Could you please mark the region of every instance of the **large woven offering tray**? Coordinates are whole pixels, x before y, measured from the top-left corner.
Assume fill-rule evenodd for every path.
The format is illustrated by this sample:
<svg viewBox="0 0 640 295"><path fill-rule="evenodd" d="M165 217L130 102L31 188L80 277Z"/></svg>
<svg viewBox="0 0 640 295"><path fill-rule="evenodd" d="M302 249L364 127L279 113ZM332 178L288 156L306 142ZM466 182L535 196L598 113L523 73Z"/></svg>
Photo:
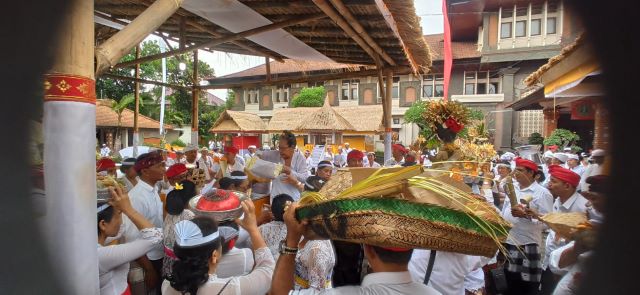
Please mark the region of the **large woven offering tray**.
<svg viewBox="0 0 640 295"><path fill-rule="evenodd" d="M297 219L309 221L308 232L304 235L314 238L334 239L387 247L420 248L492 257L501 246L510 227L488 203L471 196L467 186L446 177L435 178L419 176L422 171L420 165L388 171L369 171L369 176L361 181L363 170L354 170L352 174L353 185L337 194L305 193L296 212ZM325 187L333 181L342 182L349 178L344 176L337 179L331 179ZM332 184L336 187L342 187L337 184Z"/></svg>
<svg viewBox="0 0 640 295"><path fill-rule="evenodd" d="M571 238L573 234L580 230L580 227L588 222L587 217L585 213L573 212L567 213L550 213L546 214L539 219L546 224L560 236L569 239Z"/></svg>

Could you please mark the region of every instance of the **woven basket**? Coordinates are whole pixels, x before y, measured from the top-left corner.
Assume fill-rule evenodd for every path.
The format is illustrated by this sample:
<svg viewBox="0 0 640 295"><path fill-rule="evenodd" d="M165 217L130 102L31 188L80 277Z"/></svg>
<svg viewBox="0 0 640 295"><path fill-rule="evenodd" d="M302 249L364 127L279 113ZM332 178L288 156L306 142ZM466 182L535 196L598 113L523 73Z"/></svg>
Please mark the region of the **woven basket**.
<svg viewBox="0 0 640 295"><path fill-rule="evenodd" d="M443 207L430 204L411 202L404 199L389 197L381 198L362 198L331 200L299 207L296 212L298 219L305 219L309 220L308 232L304 235L313 238L319 238L354 242L386 247L420 248L491 257L495 255L499 246L477 226L477 219L462 212ZM490 223L492 227L505 229L502 224Z"/></svg>
<svg viewBox="0 0 640 295"><path fill-rule="evenodd" d="M546 224L558 235L565 238L570 239L574 233L578 230L578 225L585 223L588 221L585 213L573 212L568 213L549 213L541 217L540 220Z"/></svg>

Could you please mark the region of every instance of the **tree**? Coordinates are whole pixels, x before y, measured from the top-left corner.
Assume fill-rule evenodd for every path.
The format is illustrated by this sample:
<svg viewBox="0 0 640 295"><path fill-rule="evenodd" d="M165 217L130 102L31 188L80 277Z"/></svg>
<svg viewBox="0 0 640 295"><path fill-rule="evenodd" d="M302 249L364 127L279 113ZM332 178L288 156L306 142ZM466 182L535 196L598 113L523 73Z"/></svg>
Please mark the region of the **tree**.
<svg viewBox="0 0 640 295"><path fill-rule="evenodd" d="M544 138L540 133L534 132L535 133L531 133L528 139L528 143L532 145L542 145L544 142Z"/></svg>
<svg viewBox="0 0 640 295"><path fill-rule="evenodd" d="M325 90L323 86L319 86L317 87L312 87L306 88L308 87L302 88L298 96L292 100L292 107L320 107L323 105L325 97Z"/></svg>
<svg viewBox="0 0 640 295"><path fill-rule="evenodd" d="M234 91L232 89L228 89L227 95L225 103L225 108L229 110L233 108L235 104L235 99L236 95Z"/></svg>
<svg viewBox="0 0 640 295"><path fill-rule="evenodd" d="M573 132L569 130L563 129L558 128L553 131L552 134L543 141L544 145L550 146L551 145L557 145L561 150L566 147L570 147L576 144L580 140L580 136Z"/></svg>
<svg viewBox="0 0 640 295"><path fill-rule="evenodd" d="M117 121L116 136L115 147L114 147L116 154L120 150L121 146L121 138L120 133L121 125L122 113L127 106L133 103L135 99L134 98L133 94L129 94L124 96L121 100L112 104L111 107L112 110L117 113L118 117Z"/></svg>

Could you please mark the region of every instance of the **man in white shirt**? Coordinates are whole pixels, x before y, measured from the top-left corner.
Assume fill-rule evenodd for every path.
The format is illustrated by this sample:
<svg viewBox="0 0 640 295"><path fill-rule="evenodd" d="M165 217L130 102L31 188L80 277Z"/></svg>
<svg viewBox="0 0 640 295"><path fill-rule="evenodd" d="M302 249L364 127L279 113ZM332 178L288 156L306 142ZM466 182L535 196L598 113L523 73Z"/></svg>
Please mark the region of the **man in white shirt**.
<svg viewBox="0 0 640 295"><path fill-rule="evenodd" d="M537 164L529 160L516 158L516 167L513 175L519 184L515 189L516 197L519 204L512 205L509 197L505 199L501 215L509 222L513 224L506 240L505 247L509 258L505 264L505 274L509 288L505 294L536 294L541 280L542 268L542 259L539 248L542 243L542 232L546 227L542 222L536 219L538 215L543 215L552 211L553 203L553 198L549 191L535 181L534 176L538 170Z"/></svg>
<svg viewBox="0 0 640 295"><path fill-rule="evenodd" d="M374 152L371 152L367 153L367 159L369 164L368 167L375 168L380 168L381 166L380 164L375 161L375 154Z"/></svg>
<svg viewBox="0 0 640 295"><path fill-rule="evenodd" d="M183 163L188 166L186 167L189 169L195 168L204 171L205 180L208 183L213 177L211 173L213 171L207 166L206 161L198 152L198 146L193 144L189 144L184 150L185 156Z"/></svg>
<svg viewBox="0 0 640 295"><path fill-rule="evenodd" d="M551 162L552 165L558 165L566 168L566 163L568 159L568 158L567 154L558 152L559 153L554 153Z"/></svg>
<svg viewBox="0 0 640 295"><path fill-rule="evenodd" d="M568 159L567 162L567 168L571 169L572 171L581 176L584 172L585 168L581 165L580 164L579 156L575 154L567 154Z"/></svg>
<svg viewBox="0 0 640 295"><path fill-rule="evenodd" d="M580 181L580 176L571 170L555 165L549 168L551 177L548 186L550 193L556 198L553 207L553 212L567 213L572 212L586 213L587 209L587 199L575 191ZM542 294L550 294L554 289L559 279L555 277L551 270L547 268L548 264L549 256L551 252L567 243L566 239L557 236L553 230L549 230L545 245L545 256L543 261Z"/></svg>
<svg viewBox="0 0 640 295"><path fill-rule="evenodd" d="M602 166L604 163L606 154L604 150L600 149L597 149L592 151L590 160L593 161L585 170L582 176L581 181L579 187L579 191L588 191L589 189L587 182L586 184L586 179L591 176L600 175L602 174Z"/></svg>
<svg viewBox="0 0 640 295"><path fill-rule="evenodd" d="M346 155L354 149L352 149L350 148L350 144L347 142L345 142L344 147L344 154Z"/></svg>
<svg viewBox="0 0 640 295"><path fill-rule="evenodd" d="M108 157L110 155L111 151L109 147L105 144L102 144L102 149L101 147L100 153L101 157Z"/></svg>
<svg viewBox="0 0 640 295"><path fill-rule="evenodd" d="M284 194L290 195L295 200L299 200L300 196L300 192L298 188L297 182L304 183L310 174L305 157L299 152L295 152L296 142L295 135L289 131L284 131L281 135L279 141L279 146L278 150L272 151L264 151L259 154L260 158L266 161L283 164L283 169L281 174L271 181L272 186L270 195L271 201L275 195Z"/></svg>
<svg viewBox="0 0 640 295"><path fill-rule="evenodd" d="M246 148L248 149L248 153L244 155L245 163L245 164L249 162L253 157L257 157L256 156L257 147L254 145L250 145Z"/></svg>
<svg viewBox="0 0 640 295"><path fill-rule="evenodd" d="M388 159L384 164L385 167L389 167L398 166L404 164L404 157L408 151L402 144L393 144L392 147L392 158Z"/></svg>
<svg viewBox="0 0 640 295"><path fill-rule="evenodd" d="M165 172L165 165L160 151L154 151L139 156L136 161L134 167L139 176L139 181L128 193L133 208L141 214L157 228L163 228L163 208L162 203L155 184L163 179ZM137 261L145 271L145 282L153 282L157 290L160 290L162 274L162 263L164 255L163 246L161 242L144 256ZM140 234L136 227L130 222L126 222L124 237L127 241L135 241Z"/></svg>
<svg viewBox="0 0 640 295"><path fill-rule="evenodd" d="M413 282L407 267L413 250L409 249L389 248L364 245L364 254L373 272L366 275L359 286L346 286L330 289L318 290L312 288L292 291L294 285L295 263L296 253L305 228L304 223L299 223L295 218L294 213L297 206L295 203L285 208L285 214L284 219L287 226L287 234L282 246L285 251L281 250L272 278L271 295L282 295L291 294L295 295L320 294L410 294L431 295L440 293L432 288L421 283Z"/></svg>
<svg viewBox="0 0 640 295"><path fill-rule="evenodd" d="M414 249L408 268L414 282L420 283L424 283L427 270L431 257L434 258L432 271L428 280L428 286L432 287L443 294L465 295L464 281L467 275L473 271L479 269L491 259L489 258L442 251L436 251L435 256L431 256L432 252L431 250Z"/></svg>

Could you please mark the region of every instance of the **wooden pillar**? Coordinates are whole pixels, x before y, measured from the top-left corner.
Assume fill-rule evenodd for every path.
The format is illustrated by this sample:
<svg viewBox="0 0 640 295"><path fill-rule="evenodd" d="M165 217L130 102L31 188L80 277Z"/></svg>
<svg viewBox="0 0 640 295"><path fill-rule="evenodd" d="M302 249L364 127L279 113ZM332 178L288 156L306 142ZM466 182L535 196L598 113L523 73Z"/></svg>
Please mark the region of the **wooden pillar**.
<svg viewBox="0 0 640 295"><path fill-rule="evenodd" d="M385 130L384 145L384 160L385 162L392 157L391 147L392 137L392 130L391 125L392 121L391 116L391 103L390 99L391 97L390 90L387 90L389 84L387 82L387 87L385 87L384 82L382 75L382 69L379 69L378 74L378 80L383 109L383 121ZM386 74L392 76L392 72L388 71ZM389 78L387 77L387 81Z"/></svg>
<svg viewBox="0 0 640 295"><path fill-rule="evenodd" d="M609 126L609 112L605 104L599 101L595 106L594 131L593 149L602 149L606 150L610 147L609 143L610 139Z"/></svg>
<svg viewBox="0 0 640 295"><path fill-rule="evenodd" d="M554 108L547 108L543 110L544 120L544 132L543 137L547 137L551 135L551 134L557 127L557 123L560 115L558 110Z"/></svg>
<svg viewBox="0 0 640 295"><path fill-rule="evenodd" d="M140 84L137 80L135 83L134 95L135 107L134 115L133 132L133 157L138 157L138 152L137 148L139 144L139 135L138 118L139 116ZM138 79L140 78L140 65L136 63L135 70L135 78ZM136 59L140 57L140 45L138 44L135 51Z"/></svg>
<svg viewBox="0 0 640 295"><path fill-rule="evenodd" d="M266 82L270 82L271 80L271 74L270 63L270 59L269 57L265 57L266 73Z"/></svg>
<svg viewBox="0 0 640 295"><path fill-rule="evenodd" d="M193 69L193 76L192 99L192 134L191 143L197 145L198 145L198 108L199 94L197 86L199 86L198 80L198 49L193 52L194 56Z"/></svg>
<svg viewBox="0 0 640 295"><path fill-rule="evenodd" d="M46 211L43 218L41 232L45 238L51 265L55 265L58 273L56 278L66 290L64 294L99 294L98 274L96 208L96 168L95 163L96 131L95 120L96 102L94 68L94 1L74 0L69 3L67 13L59 28L58 41L52 55L53 61L49 71L44 77L44 166L46 201Z"/></svg>

